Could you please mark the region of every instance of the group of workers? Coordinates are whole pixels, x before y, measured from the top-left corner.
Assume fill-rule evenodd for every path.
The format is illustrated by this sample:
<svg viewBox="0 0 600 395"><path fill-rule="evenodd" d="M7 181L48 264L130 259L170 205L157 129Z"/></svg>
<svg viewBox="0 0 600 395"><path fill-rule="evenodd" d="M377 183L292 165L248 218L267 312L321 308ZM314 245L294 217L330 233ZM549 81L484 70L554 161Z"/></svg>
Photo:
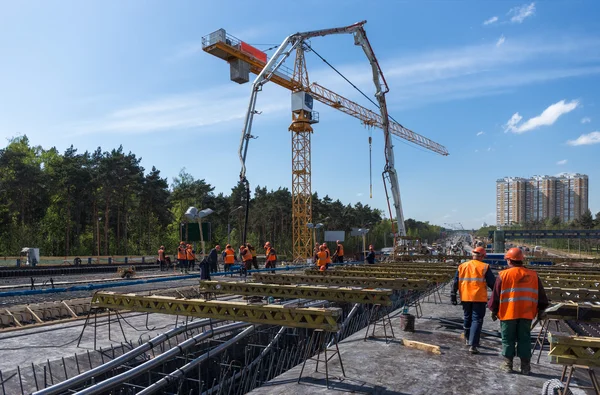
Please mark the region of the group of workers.
<svg viewBox="0 0 600 395"><path fill-rule="evenodd" d="M536 272L524 267L524 255L520 248L511 248L504 254L509 268L501 271L496 279L488 264L483 262L487 251L482 247L477 247L472 250L472 260L461 264L456 273L451 292L451 304L458 305L457 292L459 292L464 315L463 325L465 341L471 354L479 354L480 338L486 307L491 311L491 317L493 321L500 319L502 343L502 353L504 360L501 366L501 370L508 373L513 372L513 360L516 355L520 360L520 370L522 374L529 375L531 371L531 322L537 317L540 321L545 318L545 311L549 303L542 284ZM493 291L489 300L486 286Z"/></svg>
<svg viewBox="0 0 600 395"><path fill-rule="evenodd" d="M189 268L193 270L195 266L196 258L195 252L192 245L181 241L177 249L177 254L178 266L182 273L188 273ZM158 262L161 271L167 270L171 266L171 262L170 258L166 255L165 246L160 246L158 253Z"/></svg>
<svg viewBox="0 0 600 395"><path fill-rule="evenodd" d="M344 263L344 248L339 239L336 242L336 251L332 256L329 248L325 242L321 244L317 243L315 245L313 258L313 262L316 264L320 271L324 271L328 268L331 263Z"/></svg>

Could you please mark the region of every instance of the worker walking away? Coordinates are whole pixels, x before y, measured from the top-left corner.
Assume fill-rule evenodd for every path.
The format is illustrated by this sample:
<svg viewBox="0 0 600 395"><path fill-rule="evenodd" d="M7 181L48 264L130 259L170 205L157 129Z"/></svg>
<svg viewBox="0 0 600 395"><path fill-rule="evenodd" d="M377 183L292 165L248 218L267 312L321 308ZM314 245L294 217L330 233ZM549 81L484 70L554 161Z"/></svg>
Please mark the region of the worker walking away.
<svg viewBox="0 0 600 395"><path fill-rule="evenodd" d="M369 252L365 259L368 264L374 264L375 262L375 253L373 245L369 245Z"/></svg>
<svg viewBox="0 0 600 395"><path fill-rule="evenodd" d="M184 269L187 273L187 255L185 242L181 241L179 246L177 249L177 255L179 268L182 274L184 271Z"/></svg>
<svg viewBox="0 0 600 395"><path fill-rule="evenodd" d="M232 271L232 267L236 260L235 252L229 243L228 245L227 243L224 253L224 271L227 272Z"/></svg>
<svg viewBox="0 0 600 395"><path fill-rule="evenodd" d="M265 244L264 248L266 252L266 261L265 268L270 268L274 269L276 266L277 257L275 249L273 248L271 244L267 241ZM272 271L273 274L276 271Z"/></svg>
<svg viewBox="0 0 600 395"><path fill-rule="evenodd" d="M509 373L513 371L513 360L515 355L519 356L521 364L520 369L522 374L529 375L531 371L530 361L531 357L531 322L537 316L541 321L544 317L544 311L548 306L548 300L541 281L536 272L523 267L524 259L523 252L518 248L510 248L505 255L509 268L500 272L494 286L491 298L488 303L488 307L491 311L493 320L500 318L502 343L502 353L504 360L501 366L502 370Z"/></svg>
<svg viewBox="0 0 600 395"><path fill-rule="evenodd" d="M257 255L255 248L249 243L246 243L246 247L250 252L252 257L251 264L254 269L258 270Z"/></svg>
<svg viewBox="0 0 600 395"><path fill-rule="evenodd" d="M343 263L344 261L344 250L343 246L340 241L341 240L337 240L336 243L337 244L336 251L334 255L338 257L337 258L335 262L339 263Z"/></svg>
<svg viewBox="0 0 600 395"><path fill-rule="evenodd" d="M186 249L186 253L188 264L188 269L193 271L195 266L195 254L193 250L193 248L191 244L187 244ZM187 269L186 272L187 274Z"/></svg>
<svg viewBox="0 0 600 395"><path fill-rule="evenodd" d="M248 272L252 267L252 255L248 248L244 245L243 245L239 247L239 252L242 263L242 267L241 270L240 275L247 276Z"/></svg>
<svg viewBox="0 0 600 395"><path fill-rule="evenodd" d="M317 259L316 263L320 271L325 271L327 268L327 253L324 246L321 245L319 248L319 252L317 254Z"/></svg>
<svg viewBox="0 0 600 395"><path fill-rule="evenodd" d="M158 251L158 261L160 269L160 271L164 271L166 267L165 253L164 249L166 248L164 246L160 246L159 250Z"/></svg>
<svg viewBox="0 0 600 395"><path fill-rule="evenodd" d="M220 245L216 245L210 252L208 256L209 270L210 273L216 273L218 270L218 257L220 250L221 250Z"/></svg>
<svg viewBox="0 0 600 395"><path fill-rule="evenodd" d="M485 310L488 297L486 286L493 290L495 278L488 264L481 262L485 256L485 249L478 247L472 250L472 260L461 264L456 272L451 293L451 303L457 306L457 291L459 292L464 315L464 319L463 323L465 342L470 346L469 350L471 354L480 354L478 349L483 322L485 315Z"/></svg>

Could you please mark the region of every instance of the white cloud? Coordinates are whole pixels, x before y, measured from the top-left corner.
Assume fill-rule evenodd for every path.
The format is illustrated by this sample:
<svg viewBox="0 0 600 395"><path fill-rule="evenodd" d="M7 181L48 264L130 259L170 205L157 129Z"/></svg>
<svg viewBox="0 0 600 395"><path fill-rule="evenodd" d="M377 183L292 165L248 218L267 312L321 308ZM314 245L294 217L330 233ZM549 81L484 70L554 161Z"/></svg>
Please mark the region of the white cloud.
<svg viewBox="0 0 600 395"><path fill-rule="evenodd" d="M498 17L496 16L492 16L492 17L488 19L483 22L483 25L489 25L494 23L498 21Z"/></svg>
<svg viewBox="0 0 600 395"><path fill-rule="evenodd" d="M514 114L505 126L505 132L510 131L514 133L523 133L537 128L543 126L548 126L554 124L559 117L572 111L579 106L579 102L576 100L566 103L564 99L558 102L551 105L547 108L538 116L532 118L520 125L517 124L523 119L518 113Z"/></svg>
<svg viewBox="0 0 600 395"><path fill-rule="evenodd" d="M517 129L516 128L517 124L521 121L523 117L518 113L516 113L512 115L512 116L509 120L504 127L505 129L505 133L509 131L513 131Z"/></svg>
<svg viewBox="0 0 600 395"><path fill-rule="evenodd" d="M356 196L359 197L363 196L363 193L357 193Z"/></svg>
<svg viewBox="0 0 600 395"><path fill-rule="evenodd" d="M224 85L201 91L171 95L140 103L134 103L123 108L114 110L96 119L80 123L74 126L75 134L85 134L101 132L139 134L174 130L195 129L237 120L244 119L247 106L247 97L245 89L232 85ZM285 90L277 90L277 96L273 96L270 92L261 98L257 108L264 115L289 108L288 102L284 98Z"/></svg>
<svg viewBox="0 0 600 395"><path fill-rule="evenodd" d="M532 2L531 4L525 4L521 6L512 8L508 13L511 17L510 21L513 23L521 23L527 18L535 14L535 3Z"/></svg>
<svg viewBox="0 0 600 395"><path fill-rule="evenodd" d="M500 35L502 36L497 40L496 45L496 47L500 47L505 41L505 37L504 35Z"/></svg>
<svg viewBox="0 0 600 395"><path fill-rule="evenodd" d="M481 131L477 133L476 136L480 136L486 134L482 131Z"/></svg>
<svg viewBox="0 0 600 395"><path fill-rule="evenodd" d="M582 135L575 140L568 140L567 144L572 146L589 145L596 144L600 143L600 133L599 131L595 131L588 134L586 134Z"/></svg>
<svg viewBox="0 0 600 395"><path fill-rule="evenodd" d="M563 160L561 160L556 163L558 165L563 165L567 164L568 161L565 159Z"/></svg>
<svg viewBox="0 0 600 395"><path fill-rule="evenodd" d="M590 123L591 122L591 118L587 117L585 117L581 119L581 123L584 124Z"/></svg>

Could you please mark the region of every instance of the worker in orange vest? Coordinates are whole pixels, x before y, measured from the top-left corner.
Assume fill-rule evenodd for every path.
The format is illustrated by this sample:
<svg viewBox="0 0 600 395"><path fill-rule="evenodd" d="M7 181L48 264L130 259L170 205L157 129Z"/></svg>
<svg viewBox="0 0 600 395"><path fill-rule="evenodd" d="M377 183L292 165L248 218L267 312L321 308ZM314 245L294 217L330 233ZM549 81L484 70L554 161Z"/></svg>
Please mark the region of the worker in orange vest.
<svg viewBox="0 0 600 395"><path fill-rule="evenodd" d="M493 320L500 318L502 342L502 353L504 361L500 368L507 373L513 372L513 360L516 353L519 357L521 364L520 368L522 374L529 375L531 371L530 359L531 355L531 322L536 316L542 321L545 316L544 310L549 306L547 297L541 281L535 271L523 267L524 257L522 250L516 247L508 250L505 257L509 268L500 272L494 286L491 298L488 303L488 307L491 311Z"/></svg>
<svg viewBox="0 0 600 395"><path fill-rule="evenodd" d="M472 250L472 260L462 263L457 270L452 287L451 296L451 303L457 306L457 290L460 294L464 317L463 323L465 343L470 346L469 350L471 354L480 354L478 349L488 296L486 286L492 289L495 282L495 277L488 264L481 262L486 254L485 249L480 246Z"/></svg>
<svg viewBox="0 0 600 395"><path fill-rule="evenodd" d="M325 242L321 245L325 248L325 252L327 253L326 264L326 268L328 268L329 264L331 264L332 263L331 254L329 249L326 243Z"/></svg>
<svg viewBox="0 0 600 395"><path fill-rule="evenodd" d="M317 267L318 265L320 271L325 271L327 267L327 256L328 256L325 248L322 244L319 248L319 252L317 254Z"/></svg>
<svg viewBox="0 0 600 395"><path fill-rule="evenodd" d="M240 274L246 276L247 276L248 270L252 269L252 255L250 251L245 245L241 245L239 249L239 253L242 261L242 266Z"/></svg>
<svg viewBox="0 0 600 395"><path fill-rule="evenodd" d="M181 241L180 244L177 249L177 254L178 264L181 272L183 273L185 269L186 273L187 271L187 257L186 246L184 241Z"/></svg>
<svg viewBox="0 0 600 395"><path fill-rule="evenodd" d="M194 270L195 264L195 254L192 248L192 244L187 244L186 247L186 251L187 263L188 263L187 267L192 270ZM185 273L188 273L187 269Z"/></svg>
<svg viewBox="0 0 600 395"><path fill-rule="evenodd" d="M235 252L229 243L228 245L227 243L224 253L224 271L227 272L232 270L231 268L234 263L235 263L236 259Z"/></svg>
<svg viewBox="0 0 600 395"><path fill-rule="evenodd" d="M165 269L166 264L165 257L165 250L164 252L165 247L161 245L158 251L158 261L160 269L160 271L166 270Z"/></svg>
<svg viewBox="0 0 600 395"><path fill-rule="evenodd" d="M337 240L336 243L337 244L336 251L334 255L337 256L336 262L339 263L343 263L344 261L344 248L340 241L341 240Z"/></svg>
<svg viewBox="0 0 600 395"><path fill-rule="evenodd" d="M265 268L275 268L276 266L277 257L275 249L272 247L271 243L267 241L265 244L264 248L266 252L266 261ZM274 270L273 273L275 273Z"/></svg>
<svg viewBox="0 0 600 395"><path fill-rule="evenodd" d="M246 248L250 251L252 258L251 263L254 268L254 269L258 269L257 256L256 250L250 243L246 243Z"/></svg>

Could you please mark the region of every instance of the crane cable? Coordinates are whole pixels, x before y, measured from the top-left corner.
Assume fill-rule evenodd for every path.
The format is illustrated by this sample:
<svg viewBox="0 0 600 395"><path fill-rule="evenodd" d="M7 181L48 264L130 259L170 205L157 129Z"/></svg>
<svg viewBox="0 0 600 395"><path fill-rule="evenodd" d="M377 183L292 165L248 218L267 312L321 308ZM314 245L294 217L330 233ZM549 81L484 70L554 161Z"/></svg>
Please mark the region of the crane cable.
<svg viewBox="0 0 600 395"><path fill-rule="evenodd" d="M371 131L369 131L369 135L370 134L368 139L369 143L369 168L370 186L370 198L372 198L372 173L372 142Z"/></svg>
<svg viewBox="0 0 600 395"><path fill-rule="evenodd" d="M359 88L346 77L330 63L325 59L311 47L309 49L327 65L347 82L371 103L379 109L380 109L379 104L374 101ZM396 137L397 140L408 146L421 151L433 154L433 151L425 150L413 144L409 143L403 139L398 136L392 135L392 137ZM395 118L388 113L388 117L402 128L406 129L402 124L398 122ZM387 163L387 157L386 160Z"/></svg>

